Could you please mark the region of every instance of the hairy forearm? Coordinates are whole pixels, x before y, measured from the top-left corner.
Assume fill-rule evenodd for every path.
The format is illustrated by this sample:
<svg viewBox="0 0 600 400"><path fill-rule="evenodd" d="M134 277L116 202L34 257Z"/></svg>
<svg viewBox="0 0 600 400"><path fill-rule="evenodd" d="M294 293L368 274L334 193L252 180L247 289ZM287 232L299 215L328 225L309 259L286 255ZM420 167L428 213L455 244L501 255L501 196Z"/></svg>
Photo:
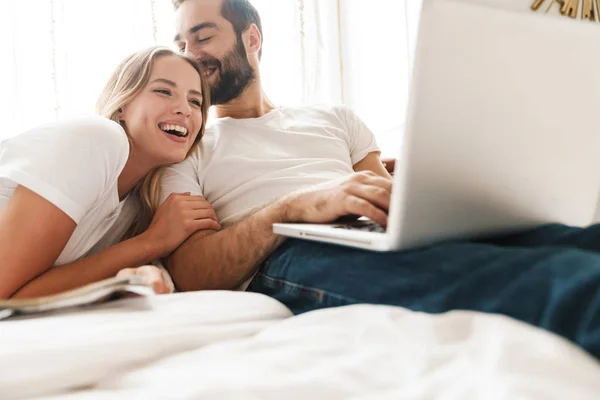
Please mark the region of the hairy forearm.
<svg viewBox="0 0 600 400"><path fill-rule="evenodd" d="M167 266L177 288L182 291L203 290L234 290L251 277L260 265L285 240L272 232L272 224L284 220L285 208L284 203L276 203L261 210L235 225L217 232L213 231L201 231L191 237L169 257Z"/></svg>
<svg viewBox="0 0 600 400"><path fill-rule="evenodd" d="M162 251L142 235L141 235L115 245L101 252L72 263L52 268L32 280L18 290L11 298L16 299L22 299L49 295L76 288L91 283L115 276L120 269L138 267L148 263L160 257Z"/></svg>

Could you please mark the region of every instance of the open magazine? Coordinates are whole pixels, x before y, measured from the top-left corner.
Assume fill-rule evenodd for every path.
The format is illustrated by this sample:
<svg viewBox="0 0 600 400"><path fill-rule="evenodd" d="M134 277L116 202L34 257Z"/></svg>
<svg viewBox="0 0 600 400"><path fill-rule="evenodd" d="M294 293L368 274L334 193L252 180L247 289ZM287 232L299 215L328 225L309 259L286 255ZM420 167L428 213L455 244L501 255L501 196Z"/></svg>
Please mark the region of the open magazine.
<svg viewBox="0 0 600 400"><path fill-rule="evenodd" d="M37 314L95 304L121 298L125 295L130 294L145 296L150 296L155 294L151 285L144 282L143 277L134 275L129 277L117 278L111 278L83 286L79 288L48 296L22 300L14 300L0 301L0 320L15 316Z"/></svg>

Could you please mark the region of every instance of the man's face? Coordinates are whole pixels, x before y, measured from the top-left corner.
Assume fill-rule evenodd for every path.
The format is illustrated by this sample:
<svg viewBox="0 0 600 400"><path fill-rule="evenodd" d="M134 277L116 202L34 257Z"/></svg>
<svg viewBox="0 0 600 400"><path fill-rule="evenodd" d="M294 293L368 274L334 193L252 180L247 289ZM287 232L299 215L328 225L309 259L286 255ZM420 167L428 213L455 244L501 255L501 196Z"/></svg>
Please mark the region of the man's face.
<svg viewBox="0 0 600 400"><path fill-rule="evenodd" d="M241 38L238 38L230 22L221 16L221 0L186 0L177 11L176 24L178 34L175 39L175 45L184 53L198 60L203 64L211 90L211 103L215 105L224 104L238 97L255 78L255 73L248 61L247 55Z"/></svg>

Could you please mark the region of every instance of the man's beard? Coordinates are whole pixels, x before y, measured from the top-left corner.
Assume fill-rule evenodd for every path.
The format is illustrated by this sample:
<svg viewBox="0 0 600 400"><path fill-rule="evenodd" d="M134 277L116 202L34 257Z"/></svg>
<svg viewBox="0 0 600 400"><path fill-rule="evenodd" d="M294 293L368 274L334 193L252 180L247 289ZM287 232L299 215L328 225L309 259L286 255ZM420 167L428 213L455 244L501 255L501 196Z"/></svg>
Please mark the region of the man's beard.
<svg viewBox="0 0 600 400"><path fill-rule="evenodd" d="M224 104L240 96L255 78L255 73L248 61L246 52L241 38L238 38L234 47L223 57L222 61L214 58L206 58L201 61L205 69L215 68L218 75L211 87L211 105L217 105Z"/></svg>

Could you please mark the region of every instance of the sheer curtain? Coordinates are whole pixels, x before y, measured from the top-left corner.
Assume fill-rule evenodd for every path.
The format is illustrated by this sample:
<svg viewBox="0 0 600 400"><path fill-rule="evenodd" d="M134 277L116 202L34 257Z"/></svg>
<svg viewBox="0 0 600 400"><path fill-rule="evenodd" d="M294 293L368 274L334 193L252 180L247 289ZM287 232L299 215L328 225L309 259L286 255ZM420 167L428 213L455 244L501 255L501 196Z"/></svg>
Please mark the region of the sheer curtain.
<svg viewBox="0 0 600 400"><path fill-rule="evenodd" d="M326 103L344 103L353 108L377 135L385 154L394 155L404 122L413 49L421 0L251 0L263 18L264 46L261 68L265 89L274 102L283 105ZM28 0L24 1L0 1L0 45L2 49L0 68L5 84L0 94L0 117L3 122L0 139L9 137L41 123L82 114L93 113L96 99L110 73L125 56L138 49L157 44L170 46L173 33L174 12L170 0Z"/></svg>

